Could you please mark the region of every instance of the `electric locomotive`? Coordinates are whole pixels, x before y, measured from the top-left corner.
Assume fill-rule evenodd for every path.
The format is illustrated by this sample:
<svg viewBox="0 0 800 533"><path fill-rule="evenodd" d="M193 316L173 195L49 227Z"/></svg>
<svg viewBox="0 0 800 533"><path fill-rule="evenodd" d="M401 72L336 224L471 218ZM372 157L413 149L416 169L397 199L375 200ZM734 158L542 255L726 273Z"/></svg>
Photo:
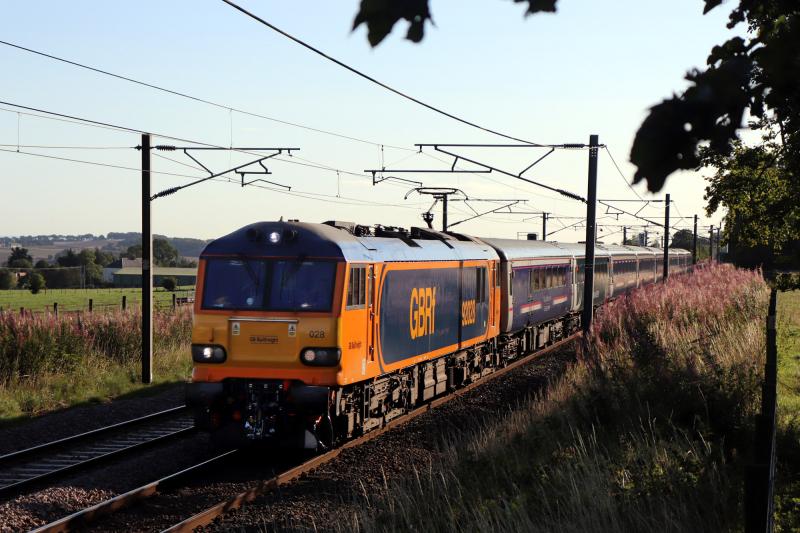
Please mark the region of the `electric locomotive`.
<svg viewBox="0 0 800 533"><path fill-rule="evenodd" d="M196 425L212 432L215 438L226 443L266 442L282 446L321 449L378 427L426 401L482 377L522 355L563 338L579 328L583 289L583 246L551 242L486 239L422 228L369 227L334 221L319 224L280 221L254 223L210 243L200 256L192 338L193 371L186 402L194 407ZM595 264L595 304L656 279L657 251L635 247L598 247ZM673 273L687 268L687 252L677 251L670 255Z"/></svg>

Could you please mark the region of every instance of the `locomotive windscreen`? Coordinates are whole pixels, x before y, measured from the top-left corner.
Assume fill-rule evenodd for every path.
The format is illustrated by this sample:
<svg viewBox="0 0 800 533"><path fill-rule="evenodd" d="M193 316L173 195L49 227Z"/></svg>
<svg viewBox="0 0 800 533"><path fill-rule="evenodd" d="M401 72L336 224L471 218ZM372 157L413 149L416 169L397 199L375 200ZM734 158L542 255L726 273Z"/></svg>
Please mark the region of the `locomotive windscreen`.
<svg viewBox="0 0 800 533"><path fill-rule="evenodd" d="M336 263L331 261L273 260L239 258L208 259L206 266L202 305L203 309L278 311L295 311L326 312L331 311L335 279Z"/></svg>

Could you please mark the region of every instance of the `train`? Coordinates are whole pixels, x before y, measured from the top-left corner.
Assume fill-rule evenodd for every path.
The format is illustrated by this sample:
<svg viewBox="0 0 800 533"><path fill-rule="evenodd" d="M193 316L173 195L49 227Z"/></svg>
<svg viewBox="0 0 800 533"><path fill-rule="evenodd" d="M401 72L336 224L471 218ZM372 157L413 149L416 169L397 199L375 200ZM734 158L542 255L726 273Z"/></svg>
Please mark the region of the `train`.
<svg viewBox="0 0 800 533"><path fill-rule="evenodd" d="M381 426L428 401L477 380L528 353L565 338L580 328L584 283L584 243L484 238L424 228L370 227L342 221L308 223L292 220L253 223L209 243L199 258L192 338L193 377L186 390L186 402L194 409L196 426L211 433L216 442L237 445L261 443L283 447L323 450ZM595 251L593 303L596 307L627 292L663 279L663 250L657 248L598 244ZM669 249L669 274L681 274L690 268L691 256L687 250Z"/></svg>

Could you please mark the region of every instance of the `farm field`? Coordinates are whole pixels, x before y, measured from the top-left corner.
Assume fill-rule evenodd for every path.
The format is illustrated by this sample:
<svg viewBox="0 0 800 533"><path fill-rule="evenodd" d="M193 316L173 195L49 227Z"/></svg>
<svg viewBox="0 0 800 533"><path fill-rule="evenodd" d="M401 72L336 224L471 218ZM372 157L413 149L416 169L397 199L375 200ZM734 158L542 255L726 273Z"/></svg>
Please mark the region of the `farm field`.
<svg viewBox="0 0 800 533"><path fill-rule="evenodd" d="M122 297L126 295L127 305L136 304L141 301L141 290L137 288L105 288L101 289L56 289L44 290L37 294L33 294L27 290L8 290L0 291L0 309L18 311L21 307L36 312L52 311L54 302L58 303L59 311L72 311L88 309L89 299L93 300L94 310L99 311L105 309L117 309L121 308ZM172 293L159 287L154 289L154 302L157 307L171 306ZM194 287L186 286L176 290L177 297L185 297L193 292Z"/></svg>

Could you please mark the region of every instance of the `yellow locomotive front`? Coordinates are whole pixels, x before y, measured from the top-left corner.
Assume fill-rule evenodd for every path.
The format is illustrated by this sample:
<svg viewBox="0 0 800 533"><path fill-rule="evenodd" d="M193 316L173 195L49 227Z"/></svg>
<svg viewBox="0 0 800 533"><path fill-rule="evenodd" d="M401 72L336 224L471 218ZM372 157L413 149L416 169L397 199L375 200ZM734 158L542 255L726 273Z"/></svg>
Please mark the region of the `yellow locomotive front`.
<svg viewBox="0 0 800 533"><path fill-rule="evenodd" d="M332 430L327 416L331 387L337 383L342 354L338 334L345 268L340 251L322 236L291 223L256 223L210 243L200 258L192 344L193 372L187 391L187 403L194 407L197 426L212 431L219 441L235 444L250 441L270 441L287 446L313 448Z"/></svg>

